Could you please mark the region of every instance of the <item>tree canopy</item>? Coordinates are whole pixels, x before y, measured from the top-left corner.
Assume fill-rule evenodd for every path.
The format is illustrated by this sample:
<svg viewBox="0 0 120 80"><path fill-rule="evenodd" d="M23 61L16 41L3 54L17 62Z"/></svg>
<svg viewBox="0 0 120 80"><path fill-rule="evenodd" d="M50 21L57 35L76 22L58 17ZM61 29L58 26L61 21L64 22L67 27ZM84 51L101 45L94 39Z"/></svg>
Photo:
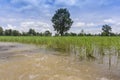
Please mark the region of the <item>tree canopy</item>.
<svg viewBox="0 0 120 80"><path fill-rule="evenodd" d="M53 34L51 32L47 30L47 31L44 32L44 36L51 36Z"/></svg>
<svg viewBox="0 0 120 80"><path fill-rule="evenodd" d="M112 30L111 26L108 25L106 24L102 26L102 32L103 30L102 35L106 36L110 36Z"/></svg>
<svg viewBox="0 0 120 80"><path fill-rule="evenodd" d="M0 27L0 35L3 35L3 29L4 28Z"/></svg>
<svg viewBox="0 0 120 80"><path fill-rule="evenodd" d="M71 27L73 23L72 19L70 18L70 14L68 10L65 8L66 9L64 9L62 8L58 9L52 18L52 21L55 32L56 30L58 35L59 33L62 37L64 34L65 33L71 28Z"/></svg>
<svg viewBox="0 0 120 80"><path fill-rule="evenodd" d="M32 36L32 35L36 35L36 34L35 30L30 28L28 32L28 34Z"/></svg>

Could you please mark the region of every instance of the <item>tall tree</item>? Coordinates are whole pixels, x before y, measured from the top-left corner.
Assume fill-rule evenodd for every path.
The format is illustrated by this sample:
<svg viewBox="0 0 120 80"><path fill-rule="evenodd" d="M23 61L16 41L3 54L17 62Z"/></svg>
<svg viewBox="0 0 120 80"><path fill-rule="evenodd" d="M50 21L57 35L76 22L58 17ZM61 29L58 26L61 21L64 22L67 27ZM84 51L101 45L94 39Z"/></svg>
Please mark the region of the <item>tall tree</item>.
<svg viewBox="0 0 120 80"><path fill-rule="evenodd" d="M0 27L0 35L3 35L3 29L4 28Z"/></svg>
<svg viewBox="0 0 120 80"><path fill-rule="evenodd" d="M36 31L33 29L29 29L28 34L32 36L32 35L36 35Z"/></svg>
<svg viewBox="0 0 120 80"><path fill-rule="evenodd" d="M51 32L47 30L47 31L44 32L44 36L51 36L53 34Z"/></svg>
<svg viewBox="0 0 120 80"><path fill-rule="evenodd" d="M14 30L12 31L13 35L14 36L20 36L20 32L18 30Z"/></svg>
<svg viewBox="0 0 120 80"><path fill-rule="evenodd" d="M112 30L111 26L110 26L106 24L102 26L102 32L103 30L102 35L105 36L110 36Z"/></svg>
<svg viewBox="0 0 120 80"><path fill-rule="evenodd" d="M5 33L6 36L12 36L13 34L13 33L12 29L6 29L4 33Z"/></svg>
<svg viewBox="0 0 120 80"><path fill-rule="evenodd" d="M71 27L73 23L72 19L70 18L70 14L68 10L65 8L66 9L64 9L62 8L58 9L52 18L52 21L55 32L56 30L58 35L59 33L62 37L64 34L65 33L71 28Z"/></svg>
<svg viewBox="0 0 120 80"><path fill-rule="evenodd" d="M82 29L80 33L79 32L78 36L85 36L85 33L83 29Z"/></svg>

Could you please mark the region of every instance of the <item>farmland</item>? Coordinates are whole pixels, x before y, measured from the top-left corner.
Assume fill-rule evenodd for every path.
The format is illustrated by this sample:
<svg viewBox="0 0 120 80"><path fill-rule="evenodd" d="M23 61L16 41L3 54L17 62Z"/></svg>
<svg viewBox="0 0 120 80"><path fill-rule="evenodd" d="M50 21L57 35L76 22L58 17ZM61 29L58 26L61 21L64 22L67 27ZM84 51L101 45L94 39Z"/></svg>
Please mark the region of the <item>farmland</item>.
<svg viewBox="0 0 120 80"><path fill-rule="evenodd" d="M77 54L82 58L82 56L87 56L88 58L91 57L95 58L95 56L94 55L98 53L98 54L103 55L105 54L105 50L108 50L109 51L114 49L116 52L115 54L120 55L119 51L120 49L120 37L45 37L31 36L33 37L29 36L20 36L22 37L18 36L20 37L8 36L4 36L0 37L0 39L1 43L2 41L5 42L17 42L21 43L34 44L38 46L43 46L43 45L47 47L45 48L49 48L63 52L65 52L65 54L70 54L71 52ZM83 53L84 53L84 52L80 52L84 50L83 49L85 50L85 55L81 54ZM97 50L97 53L95 53L95 50Z"/></svg>
<svg viewBox="0 0 120 80"><path fill-rule="evenodd" d="M0 39L0 51L1 49L0 56L0 64L1 62L0 69L1 69L0 74L0 79L2 79L7 80L9 77L9 80L18 79L22 79L26 80L33 79L38 80L43 79L41 80L50 79L57 79L64 80L68 79L75 80L107 80L111 79L115 80L119 80L119 76L120 58L120 38L118 37L102 37L98 36L94 37L50 37L28 36L17 36L19 37L11 36L1 36ZM7 77L5 76L8 75Z"/></svg>

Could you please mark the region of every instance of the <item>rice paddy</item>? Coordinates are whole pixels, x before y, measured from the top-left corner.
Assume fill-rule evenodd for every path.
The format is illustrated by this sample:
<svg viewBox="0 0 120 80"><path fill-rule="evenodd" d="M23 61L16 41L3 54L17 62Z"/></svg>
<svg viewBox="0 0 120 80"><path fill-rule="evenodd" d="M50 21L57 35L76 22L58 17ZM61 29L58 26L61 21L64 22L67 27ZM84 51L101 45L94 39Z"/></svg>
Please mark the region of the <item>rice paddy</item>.
<svg viewBox="0 0 120 80"><path fill-rule="evenodd" d="M46 46L46 48L52 49L62 52L67 55L71 54L75 54L75 55L79 56L80 59L87 58L87 59L91 58L93 59L97 58L98 55L100 55L104 56L109 50L109 52L113 51L115 52L111 54L118 55L118 59L120 55L120 37L43 37L33 36L35 37L27 36L16 37L12 36L1 36L0 39L1 42L17 42L21 43L34 44L40 46L44 46L42 45Z"/></svg>
<svg viewBox="0 0 120 80"><path fill-rule="evenodd" d="M0 42L4 42L0 44L1 48L0 49L1 50L0 55L0 70L0 79L7 80L18 80L16 79L23 80L21 79L28 80L57 80L55 79L62 80L67 80L65 79L75 80L119 80L120 68L120 38L118 37L68 37L48 37L28 36L21 36L17 37L11 36L1 36L0 38ZM42 47L44 47L46 52L42 51ZM28 44L29 45L18 44L20 43ZM38 46L37 47L33 46L33 44ZM59 55L53 55L55 54L53 53L57 54ZM36 65L38 66L36 68L35 64ZM71 70L66 70L66 69L70 69Z"/></svg>

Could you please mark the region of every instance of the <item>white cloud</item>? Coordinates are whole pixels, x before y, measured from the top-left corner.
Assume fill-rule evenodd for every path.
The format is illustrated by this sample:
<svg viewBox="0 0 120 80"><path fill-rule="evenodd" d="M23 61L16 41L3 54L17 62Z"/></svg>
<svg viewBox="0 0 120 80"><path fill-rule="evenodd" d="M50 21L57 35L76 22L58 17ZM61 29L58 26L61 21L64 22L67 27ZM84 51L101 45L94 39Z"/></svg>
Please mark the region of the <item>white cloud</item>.
<svg viewBox="0 0 120 80"><path fill-rule="evenodd" d="M118 19L114 19L111 18L103 20L105 24L110 24L111 27L113 32L115 33L119 33L120 31L120 20Z"/></svg>
<svg viewBox="0 0 120 80"><path fill-rule="evenodd" d="M22 2L34 5L37 5L41 2L43 2L43 0L11 0L11 3L14 4L21 3Z"/></svg>
<svg viewBox="0 0 120 80"><path fill-rule="evenodd" d="M76 4L78 0L68 0L70 1L66 0L56 0L56 4L63 4L73 6L71 5L76 5Z"/></svg>
<svg viewBox="0 0 120 80"><path fill-rule="evenodd" d="M7 24L6 30L7 29L15 29L16 26L12 26L11 24Z"/></svg>
<svg viewBox="0 0 120 80"><path fill-rule="evenodd" d="M34 6L39 6L40 8L40 5L44 5L42 4L46 5L46 2L55 3L55 5L57 5L62 4L70 6L75 5L76 5L76 4L78 0L68 0L70 1L66 0L11 0L11 3L14 4L23 2Z"/></svg>
<svg viewBox="0 0 120 80"><path fill-rule="evenodd" d="M9 23L17 21L17 19L16 18L12 18L0 17L0 22L3 23L9 22Z"/></svg>
<svg viewBox="0 0 120 80"><path fill-rule="evenodd" d="M77 27L82 27L86 25L84 22L77 22L79 23L75 23L74 26Z"/></svg>
<svg viewBox="0 0 120 80"><path fill-rule="evenodd" d="M95 34L96 33L100 33L101 31L100 27L97 26L99 25L101 25L93 22L85 22L81 21L83 22L79 21L79 22L75 22L73 25L72 30L71 28L70 32L80 33L82 29L86 32L84 33L91 33Z"/></svg>
<svg viewBox="0 0 120 80"><path fill-rule="evenodd" d="M16 25L12 24L8 24L2 28L6 29L10 29L17 30L21 32L24 32L22 31L26 32L31 28L36 30L38 32L43 32L47 30L51 31L52 32L53 32L52 28L48 23L37 21L25 21L24 23L24 21Z"/></svg>
<svg viewBox="0 0 120 80"><path fill-rule="evenodd" d="M120 26L120 19L107 19L103 20L104 22L105 23L110 24L114 26Z"/></svg>
<svg viewBox="0 0 120 80"><path fill-rule="evenodd" d="M39 32L43 32L47 30L52 31L51 27L48 23L37 21L28 21L24 22L21 22L20 25L23 29L22 30L22 31L27 30L31 28L32 28Z"/></svg>
<svg viewBox="0 0 120 80"><path fill-rule="evenodd" d="M96 24L91 22L92 23L87 23L86 26L91 27L96 26Z"/></svg>
<svg viewBox="0 0 120 80"><path fill-rule="evenodd" d="M97 34L101 33L101 29L99 28L88 28L90 29L85 29L85 32L88 33Z"/></svg>
<svg viewBox="0 0 120 80"><path fill-rule="evenodd" d="M96 24L92 22L88 23L84 22L77 22L76 24L75 22L73 26L76 27L92 27L96 26Z"/></svg>
<svg viewBox="0 0 120 80"><path fill-rule="evenodd" d="M112 19L105 19L104 21L105 23L109 23L113 24L117 22L116 21Z"/></svg>
<svg viewBox="0 0 120 80"><path fill-rule="evenodd" d="M29 10L33 8L33 6L29 5L27 5L22 7L18 9L16 10L19 11Z"/></svg>

